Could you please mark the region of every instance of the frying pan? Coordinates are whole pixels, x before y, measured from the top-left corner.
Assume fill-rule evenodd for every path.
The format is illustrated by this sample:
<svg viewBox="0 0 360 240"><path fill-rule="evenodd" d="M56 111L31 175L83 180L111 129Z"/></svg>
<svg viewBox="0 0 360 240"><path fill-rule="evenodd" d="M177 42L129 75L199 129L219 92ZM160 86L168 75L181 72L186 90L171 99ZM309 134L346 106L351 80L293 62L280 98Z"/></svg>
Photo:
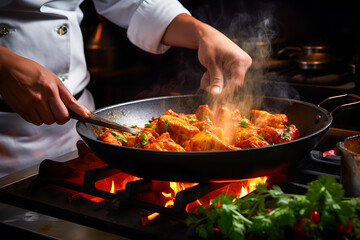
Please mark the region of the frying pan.
<svg viewBox="0 0 360 240"><path fill-rule="evenodd" d="M310 151L316 147L332 122L332 115L326 110L310 103L288 99L269 97L263 97L261 109L266 110L272 113L283 113L287 115L291 124L295 124L301 133L299 138L291 142L258 148L227 151L195 152L177 152L148 150L114 145L98 140L96 135L88 123L78 121L76 128L78 133L90 149L100 158L109 165L129 174L148 179L181 182L200 182L229 181L270 175L283 170L305 157ZM118 104L100 109L94 112L121 124L144 126L153 116L158 117L169 109L179 113L194 113L199 105L208 103L203 95L184 95L178 96L158 97Z"/></svg>

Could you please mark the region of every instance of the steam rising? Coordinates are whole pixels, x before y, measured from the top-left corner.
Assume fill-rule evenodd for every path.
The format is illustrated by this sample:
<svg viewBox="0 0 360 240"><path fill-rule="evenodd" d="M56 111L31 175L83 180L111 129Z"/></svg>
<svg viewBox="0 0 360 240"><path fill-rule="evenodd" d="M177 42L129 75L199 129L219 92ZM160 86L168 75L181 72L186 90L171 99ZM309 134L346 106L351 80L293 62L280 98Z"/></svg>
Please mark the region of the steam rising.
<svg viewBox="0 0 360 240"><path fill-rule="evenodd" d="M220 30L252 57L253 63L251 67L246 74L244 86L238 89L226 85L221 96L211 99L212 104L212 108L216 108L220 104L224 104L230 108L238 108L242 114L246 114L253 108L259 108L263 91L264 84L262 81L267 70L267 61L272 54L272 42L277 36L272 15L274 10L269 6L267 6L266 10L262 10L260 15L255 17L247 13L240 13L235 15L230 24L228 29ZM225 85L232 76L225 76Z"/></svg>
<svg viewBox="0 0 360 240"><path fill-rule="evenodd" d="M227 36L252 57L253 63L251 67L246 74L244 85L240 89L236 89L232 86L226 84L232 76L224 76L225 80L225 86L221 95L216 97L209 97L209 104L212 109L217 109L218 105L224 104L230 109L239 109L242 114L246 116L250 109L256 108L260 109L261 97L266 93L286 98L297 96L297 92L284 81L280 84L272 84L272 81L264 81L264 77L268 67L268 61L273 54L272 44L278 37L278 27L274 15L276 5L262 2L258 5L259 9L256 14L247 12L247 6L240 5L239 9L243 12L228 15L223 6L217 8L215 12L211 10L209 5L202 5L197 11L192 13L199 19L210 24ZM161 85L152 89L147 92L147 96L167 95L160 93L172 92L176 92L176 89L187 88L190 90L189 83L189 79L193 83L199 83L204 70L200 67L192 62L192 56L196 60L196 55L189 56L181 52L177 57L177 61L181 70L174 79L166 78ZM184 91L180 90L179 92L186 94L194 92ZM231 10L236 12L236 9Z"/></svg>

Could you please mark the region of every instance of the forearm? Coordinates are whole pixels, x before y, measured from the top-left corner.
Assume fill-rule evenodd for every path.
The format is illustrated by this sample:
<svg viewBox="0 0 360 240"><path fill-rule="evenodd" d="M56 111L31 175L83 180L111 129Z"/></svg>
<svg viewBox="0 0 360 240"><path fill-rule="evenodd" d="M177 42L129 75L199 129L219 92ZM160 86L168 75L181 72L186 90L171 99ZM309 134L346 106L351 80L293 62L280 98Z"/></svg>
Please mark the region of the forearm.
<svg viewBox="0 0 360 240"><path fill-rule="evenodd" d="M181 47L193 49L198 49L199 45L199 39L205 28L210 27L191 16L187 14L180 14L170 23L165 32L161 42L166 45L177 47Z"/></svg>
<svg viewBox="0 0 360 240"><path fill-rule="evenodd" d="M13 53L8 49L2 46L0 46L0 76L5 70L5 63L9 61L10 61L10 56L15 53Z"/></svg>

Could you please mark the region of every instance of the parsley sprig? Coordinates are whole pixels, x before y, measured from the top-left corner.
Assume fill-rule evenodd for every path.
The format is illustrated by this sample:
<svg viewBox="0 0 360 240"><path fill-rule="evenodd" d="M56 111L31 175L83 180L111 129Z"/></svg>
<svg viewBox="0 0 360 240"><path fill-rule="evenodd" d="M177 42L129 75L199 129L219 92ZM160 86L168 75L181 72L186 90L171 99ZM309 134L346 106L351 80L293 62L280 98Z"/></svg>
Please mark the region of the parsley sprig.
<svg viewBox="0 0 360 240"><path fill-rule="evenodd" d="M287 239L288 235L291 230L295 231L295 227L301 219L306 219L301 226L306 234L311 234L311 238L316 240L325 239L330 239L327 237L339 237L336 239L358 239L360 236L360 198L344 198L344 192L341 185L332 177L326 176L320 176L317 180L309 183L308 192L304 195L284 193L279 186L274 186L269 190L266 185L258 185L255 191L240 199L236 199L235 196L227 196L223 193L214 200L212 202L210 206L199 206L196 214L187 218L187 225L195 224L196 228L196 233L201 237L207 239L216 234L220 234L221 238L233 240L238 239L245 239L250 235L256 236L262 239ZM340 225L346 225L350 220L352 223L352 231L346 235L340 234L335 226ZM320 218L319 222L315 224L311 222L310 214L315 210L319 212Z"/></svg>

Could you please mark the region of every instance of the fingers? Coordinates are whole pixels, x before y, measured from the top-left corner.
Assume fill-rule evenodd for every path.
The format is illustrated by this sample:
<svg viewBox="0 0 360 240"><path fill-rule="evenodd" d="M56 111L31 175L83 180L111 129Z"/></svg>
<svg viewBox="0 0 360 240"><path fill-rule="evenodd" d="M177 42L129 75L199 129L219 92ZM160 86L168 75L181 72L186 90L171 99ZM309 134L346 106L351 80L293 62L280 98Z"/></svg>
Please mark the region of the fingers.
<svg viewBox="0 0 360 240"><path fill-rule="evenodd" d="M230 78L234 85L239 87L243 86L245 79L245 77L246 73L251 66L252 65L252 61L251 57L245 52L243 50L241 55L240 55L231 62L230 62L228 67L227 68L230 73Z"/></svg>
<svg viewBox="0 0 360 240"><path fill-rule="evenodd" d="M39 125L43 124L43 122L38 115L37 112L27 113L19 112L19 115L25 120L30 123L32 123L39 126Z"/></svg>
<svg viewBox="0 0 360 240"><path fill-rule="evenodd" d="M37 109L36 111L36 115L35 113L34 116L38 116L39 119L44 123L49 125L54 123L55 121L53 114L49 105L46 101L44 104L43 102L41 109Z"/></svg>
<svg viewBox="0 0 360 240"><path fill-rule="evenodd" d="M251 64L251 58L247 58L249 59L244 59L236 61L227 62L222 64L218 64L218 66L209 67L207 71L203 75L201 81L200 88L205 90L209 92L213 95L220 95L225 87L235 89L243 86L246 72L250 68ZM224 67L218 67L222 65Z"/></svg>
<svg viewBox="0 0 360 240"><path fill-rule="evenodd" d="M78 102L64 86L66 90L62 89L58 92L54 93L54 95L49 97L47 101L41 102L41 104L32 111L26 114L21 115L25 120L32 123L36 125L40 125L44 123L48 125L55 123L60 124L65 124L69 119L69 115L67 107L84 117L90 117L90 111L85 107Z"/></svg>
<svg viewBox="0 0 360 240"><path fill-rule="evenodd" d="M87 108L78 102L66 88L67 87L62 87L59 92L61 100L65 105L65 106L81 116L86 118L90 117L91 113ZM68 113L66 109L67 115L68 117Z"/></svg>
<svg viewBox="0 0 360 240"><path fill-rule="evenodd" d="M50 98L49 101L49 106L50 110L54 117L54 121L58 124L62 124L66 123L69 119L68 111L67 111L66 107L62 101L59 95L58 94L55 96Z"/></svg>
<svg viewBox="0 0 360 240"><path fill-rule="evenodd" d="M222 92L224 85L224 80L223 73L222 69L219 68L215 66L214 67L207 69L209 70L205 72L201 80L200 84L200 88L205 90L209 92L213 95L218 95Z"/></svg>

